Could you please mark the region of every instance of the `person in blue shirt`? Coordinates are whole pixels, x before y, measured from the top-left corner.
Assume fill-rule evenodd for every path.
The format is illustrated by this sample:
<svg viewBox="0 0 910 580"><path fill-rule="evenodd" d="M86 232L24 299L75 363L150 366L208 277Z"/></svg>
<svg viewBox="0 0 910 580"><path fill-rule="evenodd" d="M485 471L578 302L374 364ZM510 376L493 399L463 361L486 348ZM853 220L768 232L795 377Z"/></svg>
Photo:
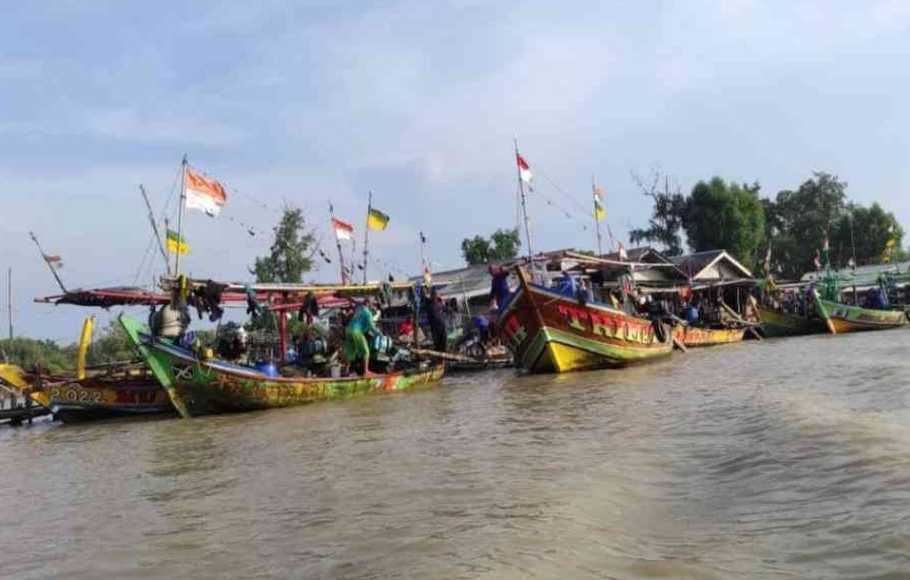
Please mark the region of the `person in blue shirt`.
<svg viewBox="0 0 910 580"><path fill-rule="evenodd" d="M508 271L504 268L500 266L490 265L488 271L492 277L490 295L491 308L497 309L501 312L508 301L510 296L510 290L508 284Z"/></svg>

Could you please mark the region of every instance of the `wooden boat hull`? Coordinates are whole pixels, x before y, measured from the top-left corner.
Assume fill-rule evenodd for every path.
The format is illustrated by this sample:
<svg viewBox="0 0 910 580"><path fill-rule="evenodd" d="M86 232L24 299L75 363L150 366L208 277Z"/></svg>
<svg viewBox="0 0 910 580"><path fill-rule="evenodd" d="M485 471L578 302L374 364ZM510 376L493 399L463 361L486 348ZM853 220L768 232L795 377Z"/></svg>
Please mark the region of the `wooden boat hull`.
<svg viewBox="0 0 910 580"><path fill-rule="evenodd" d="M154 376L146 371L89 375L83 379L61 376L50 376L42 379L40 388L36 386L37 378L13 365L0 365L0 378L21 392L28 391L33 401L49 410L58 419L64 422L78 422L122 416L174 413L174 408L167 394L161 387Z"/></svg>
<svg viewBox="0 0 910 580"><path fill-rule="evenodd" d="M817 307L831 334L840 334L852 332L889 329L903 326L908 323L906 312L902 310L877 310L842 304L822 299L816 295L815 299Z"/></svg>
<svg viewBox="0 0 910 580"><path fill-rule="evenodd" d="M663 340L658 337L654 327L648 320L631 316L619 310L605 306L589 304L583 305L577 301L547 289L527 283L521 274L522 286L501 315L498 328L504 342L511 350L517 367L526 371L538 373L556 373L623 366L670 355L673 347L670 330L665 326Z"/></svg>
<svg viewBox="0 0 910 580"><path fill-rule="evenodd" d="M825 323L819 319L787 314L764 308L758 308L762 334L767 337L778 337L814 334L827 332Z"/></svg>
<svg viewBox="0 0 910 580"><path fill-rule="evenodd" d="M674 337L686 347L703 347L742 342L746 332L746 328L735 328L713 329L690 326L679 326L674 328Z"/></svg>
<svg viewBox="0 0 910 580"><path fill-rule="evenodd" d="M390 373L373 377L321 378L296 378L270 377L252 369L213 359L201 360L189 351L160 340L156 340L143 333L139 324L125 317L121 317L121 322L132 340L140 349L162 386L166 388L174 404L186 416L250 411L301 405L326 400L347 398L373 392L397 391L436 383L442 379L445 365L439 364L423 370Z"/></svg>

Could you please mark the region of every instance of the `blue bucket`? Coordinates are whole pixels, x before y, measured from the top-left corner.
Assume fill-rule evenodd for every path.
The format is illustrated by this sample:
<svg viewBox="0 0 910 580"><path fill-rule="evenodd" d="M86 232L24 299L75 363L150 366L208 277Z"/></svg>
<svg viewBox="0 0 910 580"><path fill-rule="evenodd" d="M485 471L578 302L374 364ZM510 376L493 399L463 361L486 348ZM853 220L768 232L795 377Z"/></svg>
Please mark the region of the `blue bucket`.
<svg viewBox="0 0 910 580"><path fill-rule="evenodd" d="M255 364L255 369L260 372L270 377L276 377L279 375L277 367L273 362L259 362Z"/></svg>

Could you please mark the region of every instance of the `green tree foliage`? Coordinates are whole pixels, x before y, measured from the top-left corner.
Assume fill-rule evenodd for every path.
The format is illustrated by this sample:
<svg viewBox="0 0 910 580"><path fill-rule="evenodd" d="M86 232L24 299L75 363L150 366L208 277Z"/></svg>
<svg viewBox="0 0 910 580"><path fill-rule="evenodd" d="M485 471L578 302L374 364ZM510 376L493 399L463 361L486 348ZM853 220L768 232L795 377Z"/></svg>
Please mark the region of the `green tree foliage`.
<svg viewBox="0 0 910 580"><path fill-rule="evenodd" d="M868 208L851 203L832 229L830 244L832 263L838 267L845 267L852 255L855 244L857 266L881 262L890 239L895 241L893 260L901 260L904 254L900 249L904 233L893 213L887 212L877 203Z"/></svg>
<svg viewBox="0 0 910 580"><path fill-rule="evenodd" d="M89 348L86 358L87 365L92 366L134 360L138 358L131 342L120 324L112 320L102 332L96 334L95 338Z"/></svg>
<svg viewBox="0 0 910 580"><path fill-rule="evenodd" d="M303 274L311 270L313 263L312 257L314 252L315 239L311 230L307 229L302 210L286 206L278 226L274 228L275 238L268 256L257 258L251 271L259 283L302 283Z"/></svg>
<svg viewBox="0 0 910 580"><path fill-rule="evenodd" d="M520 236L518 230L514 229L498 229L487 239L481 236L477 235L472 238L465 238L461 243L462 253L467 264L476 265L509 260L517 256L521 246Z"/></svg>
<svg viewBox="0 0 910 580"><path fill-rule="evenodd" d="M774 219L778 229L771 241L774 262L778 265L778 271L785 278L797 279L807 271L814 270L814 259L818 250L823 247L824 240L841 217L846 207L846 183L827 173L815 172L812 177L806 181L795 191L785 190L778 193L774 205Z"/></svg>
<svg viewBox="0 0 910 580"><path fill-rule="evenodd" d="M75 365L76 347L72 345L63 348L52 340L39 340L20 337L0 341L0 350L7 356L9 363L18 365L28 371L32 371L38 364L44 372L57 373L73 369Z"/></svg>
<svg viewBox="0 0 910 580"><path fill-rule="evenodd" d="M651 217L646 228L637 228L630 231L630 240L634 245L643 242L653 242L658 244L666 255L673 256L682 254L683 250L681 237L686 211L686 197L678 190L671 192L669 185L669 178L658 171L654 171L649 181L645 181L633 173L633 178L644 195L653 200L653 208ZM663 181L663 191L659 189Z"/></svg>
<svg viewBox="0 0 910 580"><path fill-rule="evenodd" d="M759 248L765 238L765 218L763 205L758 195L760 188L757 182L752 185L727 183L719 177L714 177L709 182L699 181L686 199L683 223L689 246L695 251L726 249L744 264L755 266Z"/></svg>

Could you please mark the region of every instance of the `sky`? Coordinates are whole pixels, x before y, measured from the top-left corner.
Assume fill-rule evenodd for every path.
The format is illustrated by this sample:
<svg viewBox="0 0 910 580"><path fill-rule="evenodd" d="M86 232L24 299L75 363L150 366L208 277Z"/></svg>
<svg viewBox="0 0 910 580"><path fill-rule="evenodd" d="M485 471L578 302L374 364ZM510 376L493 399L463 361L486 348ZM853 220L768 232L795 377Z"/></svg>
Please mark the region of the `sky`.
<svg viewBox="0 0 910 580"><path fill-rule="evenodd" d="M176 178L181 158L225 184L230 197L219 218L188 212L184 230L193 251L183 265L194 276L247 282L254 257L267 253L273 228L285 203L301 207L327 254L336 255L328 220L328 203L362 235L368 192L373 191L374 205L392 217L388 231L371 235L371 278L418 271L418 231L425 231L434 270L461 267L460 241L516 225L514 139L536 176L528 201L535 250L595 246L590 215L592 176L605 189L608 221L617 240L648 220L650 205L631 177L659 169L684 191L710 176L761 184L764 196L797 187L815 171L832 172L848 183L848 196L861 203L879 202L910 230L910 114L906 105L910 91L910 3L898 0L838 1L536 2L449 1L141 2L63 0L6 4L0 24L0 256L5 324L6 268L13 268L13 317L17 335L75 341L85 309L34 304L32 299L58 290L27 233L33 230L47 253L63 257L62 277L69 288L122 284L148 284L163 271L163 261L150 250L150 228L138 186L145 185L158 218L175 215ZM321 263L312 280L336 281L338 265Z"/></svg>

